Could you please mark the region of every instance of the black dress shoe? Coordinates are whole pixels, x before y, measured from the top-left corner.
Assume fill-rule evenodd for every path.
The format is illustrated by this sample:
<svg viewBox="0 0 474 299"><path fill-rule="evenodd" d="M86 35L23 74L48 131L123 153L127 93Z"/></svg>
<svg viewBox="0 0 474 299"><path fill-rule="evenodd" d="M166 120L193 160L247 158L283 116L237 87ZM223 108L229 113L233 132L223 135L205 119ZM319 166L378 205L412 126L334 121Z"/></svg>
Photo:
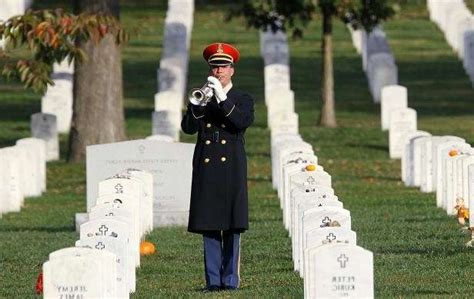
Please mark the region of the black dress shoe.
<svg viewBox="0 0 474 299"><path fill-rule="evenodd" d="M213 292L217 292L221 290L220 286L212 285L207 287L206 287L202 290L204 293Z"/></svg>

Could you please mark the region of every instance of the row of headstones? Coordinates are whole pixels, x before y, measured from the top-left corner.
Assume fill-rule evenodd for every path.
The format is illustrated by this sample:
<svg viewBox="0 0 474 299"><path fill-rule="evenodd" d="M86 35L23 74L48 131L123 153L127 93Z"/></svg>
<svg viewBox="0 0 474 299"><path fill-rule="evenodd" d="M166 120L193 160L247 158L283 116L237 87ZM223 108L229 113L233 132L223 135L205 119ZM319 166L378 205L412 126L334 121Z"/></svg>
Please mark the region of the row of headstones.
<svg viewBox="0 0 474 299"><path fill-rule="evenodd" d="M151 173L136 169L128 169L108 179L99 182L98 187L99 195L96 199L95 204L86 216L87 220L80 225L80 239L75 243L75 247L61 249L49 254L49 261L44 263L43 268L44 298L129 298L129 294L136 291L136 268L140 266L140 240L153 229L152 201L153 195L153 177Z"/></svg>
<svg viewBox="0 0 474 299"><path fill-rule="evenodd" d="M55 63L53 66L53 72L51 76L54 83L53 85L48 85L46 93L43 96L41 102L41 109L42 113L52 114L56 116L57 132L60 133L69 133L70 129L73 111L73 86L74 62L69 63L68 59L66 59L59 64Z"/></svg>
<svg viewBox="0 0 474 299"><path fill-rule="evenodd" d="M354 29L348 24L348 29L350 30L353 44L357 51L362 57L362 66L367 76L369 87L374 103L380 103L381 99L381 91L384 86L398 84L398 69L394 57L387 40L386 35L380 27L375 27L369 34L363 28L359 29Z"/></svg>
<svg viewBox="0 0 474 299"><path fill-rule="evenodd" d="M182 114L183 100L185 96L185 92L188 68L190 40L193 23L194 5L194 0L169 0L167 13L165 19L162 54L158 71L158 93L155 94L155 110L152 114L152 135L164 135L172 137L175 141L179 141L180 126Z"/></svg>
<svg viewBox="0 0 474 299"><path fill-rule="evenodd" d="M438 25L442 32L443 32L448 43L458 55L459 59L463 60L463 65L474 87L474 16L463 0L440 1L438 0L428 0L427 5L431 20Z"/></svg>
<svg viewBox="0 0 474 299"><path fill-rule="evenodd" d="M474 148L462 138L457 136L434 136L427 132L423 131L414 131L405 135L404 139L405 149L402 158L402 170L401 177L406 186L415 187L419 187L422 192L436 192L436 206L446 210L447 215L457 215L458 222L465 230L465 220L469 218L469 225L473 234L473 227L474 219L473 209L467 209L474 206ZM467 245L472 246L473 235Z"/></svg>
<svg viewBox="0 0 474 299"><path fill-rule="evenodd" d="M433 136L428 132L417 130L417 114L415 110L407 107L407 88L402 86L395 85L385 87L382 91L381 114L381 124L382 130L389 130L389 150L391 159L401 159L401 177L406 186L419 187L422 192L436 192L436 202L437 206L445 209L448 215L463 214L469 206L474 206L474 149L462 138L455 136Z"/></svg>
<svg viewBox="0 0 474 299"><path fill-rule="evenodd" d="M27 9L31 6L32 2L32 0L2 0L0 3L0 23L5 21L12 17L24 14ZM0 39L0 49L4 48L5 43L4 39Z"/></svg>
<svg viewBox="0 0 474 299"><path fill-rule="evenodd" d="M281 131L292 133L297 132L298 128L298 116L294 108L294 93L291 89L290 84L289 51L286 34L281 31L272 32L269 28L269 30L260 32L260 45L261 55L264 61L264 74L265 102L267 109L267 125L272 132Z"/></svg>
<svg viewBox="0 0 474 299"><path fill-rule="evenodd" d="M271 134L272 184L277 191L283 213L283 221L292 241L292 256L294 263L294 270L299 272L304 279L304 298L351 297L373 298L373 253L356 245L356 234L351 229L350 211L345 210L335 194L331 184L331 176L319 165L311 145L303 141L298 132L298 116L294 111L294 97L289 87L289 72L283 73L283 78L273 75L271 67L275 65L288 67L288 54L286 40L282 32L262 32L261 37L261 51L265 64L265 97L269 115L268 124ZM285 92L291 92L291 100L280 98L285 96ZM278 112L273 112L273 105L280 105ZM267 49L286 49L281 52Z"/></svg>
<svg viewBox="0 0 474 299"><path fill-rule="evenodd" d="M46 189L46 144L44 140L36 138L24 138L16 141L16 145L0 149L0 218L3 213L14 212L19 212L23 206L25 197L34 197L41 196Z"/></svg>

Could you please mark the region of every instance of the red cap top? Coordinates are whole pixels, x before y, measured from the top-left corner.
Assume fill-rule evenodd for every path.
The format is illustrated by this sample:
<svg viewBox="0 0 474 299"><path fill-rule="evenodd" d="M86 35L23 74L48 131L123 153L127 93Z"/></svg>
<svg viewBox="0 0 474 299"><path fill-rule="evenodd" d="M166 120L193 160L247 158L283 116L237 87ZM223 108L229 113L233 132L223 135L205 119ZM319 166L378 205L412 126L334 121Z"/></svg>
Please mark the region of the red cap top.
<svg viewBox="0 0 474 299"><path fill-rule="evenodd" d="M211 65L222 66L236 63L239 59L240 55L239 51L236 48L229 44L223 43L214 43L209 45L204 49L203 54L204 59Z"/></svg>

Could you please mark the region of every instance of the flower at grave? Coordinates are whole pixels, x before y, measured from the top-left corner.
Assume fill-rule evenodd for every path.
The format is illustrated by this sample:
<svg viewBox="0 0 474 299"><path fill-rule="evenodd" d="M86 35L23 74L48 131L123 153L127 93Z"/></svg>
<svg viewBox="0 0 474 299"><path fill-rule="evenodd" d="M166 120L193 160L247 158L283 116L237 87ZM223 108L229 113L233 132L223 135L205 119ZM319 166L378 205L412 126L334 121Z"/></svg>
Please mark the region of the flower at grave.
<svg viewBox="0 0 474 299"><path fill-rule="evenodd" d="M449 151L449 156L452 157L453 157L458 155L458 151L455 149L453 149Z"/></svg>
<svg viewBox="0 0 474 299"><path fill-rule="evenodd" d="M141 256L154 254L156 251L155 245L153 243L146 241L142 241L140 245L140 254Z"/></svg>
<svg viewBox="0 0 474 299"><path fill-rule="evenodd" d="M36 284L35 287L35 292L37 295L41 295L43 292L43 274L44 273L40 272L37 278Z"/></svg>
<svg viewBox="0 0 474 299"><path fill-rule="evenodd" d="M316 169L316 165L312 164L310 164L305 167L306 171L315 171Z"/></svg>

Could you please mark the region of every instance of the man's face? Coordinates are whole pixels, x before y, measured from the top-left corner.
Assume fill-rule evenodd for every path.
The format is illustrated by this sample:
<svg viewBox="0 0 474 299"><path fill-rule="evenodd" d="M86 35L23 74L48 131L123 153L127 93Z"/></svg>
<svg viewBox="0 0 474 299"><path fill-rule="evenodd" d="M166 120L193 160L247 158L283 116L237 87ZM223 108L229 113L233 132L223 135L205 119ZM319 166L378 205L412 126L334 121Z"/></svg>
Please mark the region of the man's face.
<svg viewBox="0 0 474 299"><path fill-rule="evenodd" d="M232 65L227 65L225 66L210 66L210 75L217 78L220 82L222 85L224 87L229 84L234 73L234 69Z"/></svg>

